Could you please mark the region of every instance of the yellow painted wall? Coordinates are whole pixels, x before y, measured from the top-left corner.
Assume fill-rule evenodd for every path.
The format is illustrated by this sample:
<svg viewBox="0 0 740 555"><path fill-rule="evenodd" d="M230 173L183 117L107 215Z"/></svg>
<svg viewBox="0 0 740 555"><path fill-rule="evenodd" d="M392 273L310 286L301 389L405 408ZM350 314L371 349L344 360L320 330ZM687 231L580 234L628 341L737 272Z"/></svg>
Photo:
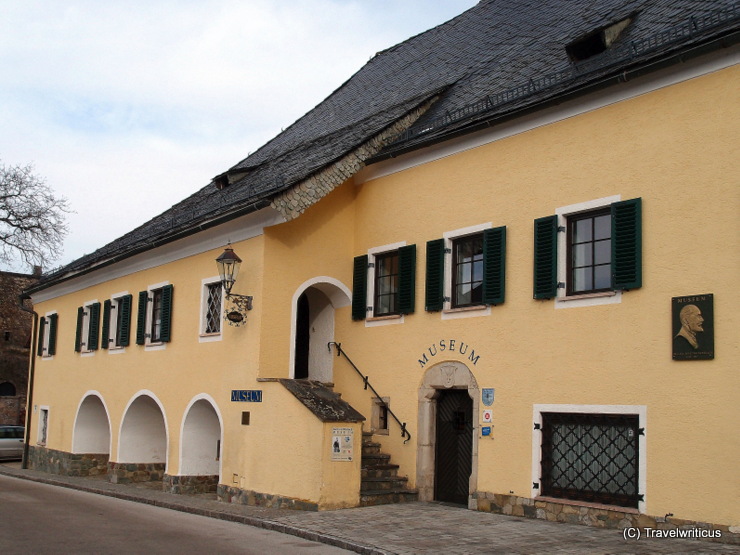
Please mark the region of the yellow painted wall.
<svg viewBox="0 0 740 555"><path fill-rule="evenodd" d="M225 327L223 342L197 343L200 279L214 275L216 250L129 276L40 304L36 311L58 310L60 317L58 352L53 361L38 361L35 404L51 406L49 448L70 450L74 413L85 391L95 389L102 393L111 415L115 447L123 409L134 394L143 388L154 392L166 408L170 444L168 473L176 475L180 427L185 407L195 394L206 392L216 400L224 420L223 484L237 473L241 488L344 506L357 494L356 468L336 466L307 437L326 436L326 429L274 382L256 382L257 378L290 377L292 300L304 283L323 275L352 288L352 258L378 246L402 241L417 245L416 312L399 324L371 327L351 320L349 306L336 309L335 337L408 426L415 439L404 445L394 422L382 444L414 486L416 477L418 390L427 368L448 358L467 363L480 387L495 387L493 438L480 438L477 490L531 496L533 405L537 404L638 405L647 406L647 513L719 523L740 525L740 489L736 468L740 447L731 426L738 418L739 318L733 307L740 269L740 184L738 180L738 68L730 68L358 185L346 182L295 221L267 228L263 236L233 245L248 265L237 281L236 292L255 294L255 307L245 328ZM532 300L532 220L555 213L556 208L613 195L643 199L643 288L624 293L620 304L555 310L555 301ZM446 232L488 222L507 226L506 302L488 316L451 320L424 311L425 244ZM147 352L133 344L125 354L82 357L72 351L76 307L126 289L132 294L164 279L175 285L173 340L163 352ZM671 361L671 297L713 292L715 301L715 361ZM369 419L371 399L345 361L333 359L334 390ZM421 367L419 360L430 346L452 339L464 343L479 356L476 363L448 350ZM262 405L229 402L231 389L265 389ZM297 470L288 455L298 448L307 465ZM252 410L253 425L241 427L242 410ZM277 432L283 440L275 452L268 445Z"/></svg>
<svg viewBox="0 0 740 555"><path fill-rule="evenodd" d="M416 438L417 390L425 374L418 361L427 348L445 338L466 342L480 357L476 365L458 355L450 358L467 362L481 387L496 387L493 439L481 438L477 489L530 497L533 404L647 405L647 512L660 515L671 512L680 518L737 523L740 512L735 462L740 455L740 445L727 433L727 424L738 418L738 317L732 307L740 266L738 254L740 191L737 175L738 115L737 70L731 68L356 186L354 245L348 254L343 216L352 197L346 185L298 220L270 232L284 250L270 246L280 279L272 282L274 294L287 298L299 283L317 274L350 280L351 258L377 246L403 241L418 246L416 310L403 324L369 328L350 320L348 308L337 312L336 338L382 395L390 395L392 407ZM554 301L532 300L532 227L534 218L553 214L556 208L613 195L643 199L643 288L624 293L621 304L554 310ZM439 314L423 312L425 243L445 232L487 222L507 226L507 301L486 317L442 321ZM711 292L715 295L716 359L712 361L675 362L671 360L671 297ZM345 399L370 418L370 400L344 362L334 362L334 380ZM415 442L403 446L394 423L384 445L414 483L416 459ZM270 352L287 343L287 327L276 322L288 313L285 309L275 321ZM426 368L445 359L439 354Z"/></svg>

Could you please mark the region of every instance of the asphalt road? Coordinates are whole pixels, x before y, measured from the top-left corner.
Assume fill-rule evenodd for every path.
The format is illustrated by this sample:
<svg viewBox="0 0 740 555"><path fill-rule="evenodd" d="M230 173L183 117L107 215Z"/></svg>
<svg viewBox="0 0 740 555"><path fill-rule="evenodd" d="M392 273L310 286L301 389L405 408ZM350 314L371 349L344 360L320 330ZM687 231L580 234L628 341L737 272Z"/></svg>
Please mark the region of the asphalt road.
<svg viewBox="0 0 740 555"><path fill-rule="evenodd" d="M25 554L140 554L269 554L337 554L350 552L339 548L272 531L113 498L14 478L0 475L0 553L4 555Z"/></svg>

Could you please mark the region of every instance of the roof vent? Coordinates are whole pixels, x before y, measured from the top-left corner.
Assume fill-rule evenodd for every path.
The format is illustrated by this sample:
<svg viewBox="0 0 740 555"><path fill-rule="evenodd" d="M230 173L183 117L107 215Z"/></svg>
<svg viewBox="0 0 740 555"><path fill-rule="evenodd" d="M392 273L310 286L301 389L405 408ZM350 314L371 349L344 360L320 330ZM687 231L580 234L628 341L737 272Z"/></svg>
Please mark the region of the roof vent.
<svg viewBox="0 0 740 555"><path fill-rule="evenodd" d="M588 34L580 38L566 46L566 50L571 60L576 62L585 60L605 51L618 39L621 34L634 20L634 16L630 16L615 23Z"/></svg>
<svg viewBox="0 0 740 555"><path fill-rule="evenodd" d="M239 171L228 171L217 176L213 178L213 182L215 186L219 191L238 181L244 178L248 173L244 170Z"/></svg>

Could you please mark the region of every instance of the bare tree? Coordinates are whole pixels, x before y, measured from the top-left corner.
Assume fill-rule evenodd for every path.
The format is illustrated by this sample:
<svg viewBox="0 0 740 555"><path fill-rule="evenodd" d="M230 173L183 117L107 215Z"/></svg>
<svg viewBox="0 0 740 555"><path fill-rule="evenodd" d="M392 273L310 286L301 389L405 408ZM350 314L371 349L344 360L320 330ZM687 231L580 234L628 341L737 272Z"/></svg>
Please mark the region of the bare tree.
<svg viewBox="0 0 740 555"><path fill-rule="evenodd" d="M24 262L30 265L46 266L61 255L63 240L68 230L65 221L65 214L70 213L67 199L55 196L44 180L34 174L32 165L7 166L0 161L0 262L8 264L19 258Z"/></svg>

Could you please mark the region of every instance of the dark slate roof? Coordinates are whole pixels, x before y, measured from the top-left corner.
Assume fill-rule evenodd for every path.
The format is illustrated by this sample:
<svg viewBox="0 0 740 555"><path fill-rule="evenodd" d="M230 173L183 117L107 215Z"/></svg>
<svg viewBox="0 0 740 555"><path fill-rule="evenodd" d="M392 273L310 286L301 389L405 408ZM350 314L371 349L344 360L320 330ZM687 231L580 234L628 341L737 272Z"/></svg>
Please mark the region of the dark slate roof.
<svg viewBox="0 0 740 555"><path fill-rule="evenodd" d="M81 258L45 277L39 289L102 265L132 255L235 216L266 206L271 197L302 181L391 126L397 120L437 94L440 98L406 133L391 140L375 160L468 132L484 123L488 124L599 84L628 72L657 67L677 54L686 55L702 46L737 43L740 3L728 0L482 0L479 4L447 22L377 54L334 93L276 137L225 172L233 182L219 191L212 183L145 224L91 254ZM607 51L580 62L573 62L566 51L567 44L630 16L634 20Z"/></svg>
<svg viewBox="0 0 740 555"><path fill-rule="evenodd" d="M318 418L323 422L363 422L366 418L338 395L318 381L289 379L278 379L278 381Z"/></svg>

